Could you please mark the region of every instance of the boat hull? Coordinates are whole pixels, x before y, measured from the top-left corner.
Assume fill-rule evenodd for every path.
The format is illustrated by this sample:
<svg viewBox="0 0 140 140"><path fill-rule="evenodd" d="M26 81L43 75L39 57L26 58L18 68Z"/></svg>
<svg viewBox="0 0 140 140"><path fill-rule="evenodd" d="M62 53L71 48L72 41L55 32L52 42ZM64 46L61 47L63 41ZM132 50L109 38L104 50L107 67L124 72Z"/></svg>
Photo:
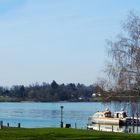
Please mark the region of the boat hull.
<svg viewBox="0 0 140 140"><path fill-rule="evenodd" d="M89 125L87 128L87 129L92 130L104 131L113 132L127 132L128 131L126 127L125 126L115 125L102 124L98 125L100 124L92 124L94 125Z"/></svg>
<svg viewBox="0 0 140 140"><path fill-rule="evenodd" d="M125 118L121 119L117 118L97 118L91 117L90 120L91 122L89 123L94 124L100 124L115 125L128 125L126 126L133 125L139 125L140 127L140 118L136 119L138 118L134 118L134 119L130 117Z"/></svg>

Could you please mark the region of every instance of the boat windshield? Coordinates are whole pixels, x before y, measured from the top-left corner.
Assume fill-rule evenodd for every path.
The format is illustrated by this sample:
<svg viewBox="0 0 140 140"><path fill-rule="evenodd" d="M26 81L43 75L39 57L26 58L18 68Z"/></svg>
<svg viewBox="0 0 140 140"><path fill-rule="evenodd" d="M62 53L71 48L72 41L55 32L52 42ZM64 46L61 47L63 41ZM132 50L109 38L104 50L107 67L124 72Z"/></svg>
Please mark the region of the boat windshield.
<svg viewBox="0 0 140 140"><path fill-rule="evenodd" d="M99 114L94 114L94 117L103 117L103 114L97 113Z"/></svg>
<svg viewBox="0 0 140 140"><path fill-rule="evenodd" d="M105 117L111 117L111 112L106 112L105 115Z"/></svg>

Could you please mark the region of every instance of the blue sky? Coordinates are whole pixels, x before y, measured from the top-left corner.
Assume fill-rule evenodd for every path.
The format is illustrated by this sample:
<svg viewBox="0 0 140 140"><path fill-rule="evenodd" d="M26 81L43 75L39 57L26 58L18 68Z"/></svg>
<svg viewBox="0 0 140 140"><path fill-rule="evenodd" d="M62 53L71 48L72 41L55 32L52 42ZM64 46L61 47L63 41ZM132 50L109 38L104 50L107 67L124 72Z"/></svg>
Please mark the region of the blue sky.
<svg viewBox="0 0 140 140"><path fill-rule="evenodd" d="M26 85L38 82L40 83L55 80L59 83L68 83L72 82L77 83L82 83L87 85L95 83L99 77L104 76L103 71L107 58L106 45L105 39L115 39L116 35L121 31L120 24L127 16L129 11L133 10L140 14L140 8L139 10L140 0L0 0L0 70L0 85L5 86L9 86L17 84L22 84Z"/></svg>

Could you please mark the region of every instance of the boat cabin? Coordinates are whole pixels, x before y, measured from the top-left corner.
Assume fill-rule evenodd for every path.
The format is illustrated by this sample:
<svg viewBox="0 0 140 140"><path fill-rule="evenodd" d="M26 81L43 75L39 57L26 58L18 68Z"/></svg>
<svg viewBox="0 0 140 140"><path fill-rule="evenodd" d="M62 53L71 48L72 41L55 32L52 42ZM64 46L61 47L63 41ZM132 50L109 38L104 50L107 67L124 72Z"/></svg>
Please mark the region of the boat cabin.
<svg viewBox="0 0 140 140"><path fill-rule="evenodd" d="M126 118L127 116L126 112L125 111L121 111L119 112L114 112L114 118Z"/></svg>
<svg viewBox="0 0 140 140"><path fill-rule="evenodd" d="M111 111L106 111L104 112L97 112L92 116L95 117L100 118L101 117L105 118L106 117L113 117L111 115Z"/></svg>

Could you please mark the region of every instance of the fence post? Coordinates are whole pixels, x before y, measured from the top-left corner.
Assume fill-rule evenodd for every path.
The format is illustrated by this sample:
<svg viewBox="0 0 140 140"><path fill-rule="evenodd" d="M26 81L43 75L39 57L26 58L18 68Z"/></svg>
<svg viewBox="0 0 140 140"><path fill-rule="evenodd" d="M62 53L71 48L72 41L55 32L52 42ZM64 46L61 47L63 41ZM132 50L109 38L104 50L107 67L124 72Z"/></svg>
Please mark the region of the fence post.
<svg viewBox="0 0 140 140"><path fill-rule="evenodd" d="M100 123L99 125L99 132L100 130Z"/></svg>

